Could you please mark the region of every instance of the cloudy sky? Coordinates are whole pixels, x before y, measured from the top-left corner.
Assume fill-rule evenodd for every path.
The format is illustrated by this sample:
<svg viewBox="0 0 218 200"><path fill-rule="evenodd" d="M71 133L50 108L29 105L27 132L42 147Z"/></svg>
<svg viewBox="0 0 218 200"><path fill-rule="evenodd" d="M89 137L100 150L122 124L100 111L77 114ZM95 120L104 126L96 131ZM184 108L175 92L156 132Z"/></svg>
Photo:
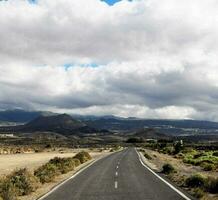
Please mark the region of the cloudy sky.
<svg viewBox="0 0 218 200"><path fill-rule="evenodd" d="M25 0L1 0L0 5L0 110L11 109L44 110L80 114L107 115L111 114L126 117L131 116L147 118L162 118L179 119L188 118L218 121L218 0L134 0L130 1L124 0L117 2L113 0L104 1L96 0L40 0L32 2Z"/></svg>

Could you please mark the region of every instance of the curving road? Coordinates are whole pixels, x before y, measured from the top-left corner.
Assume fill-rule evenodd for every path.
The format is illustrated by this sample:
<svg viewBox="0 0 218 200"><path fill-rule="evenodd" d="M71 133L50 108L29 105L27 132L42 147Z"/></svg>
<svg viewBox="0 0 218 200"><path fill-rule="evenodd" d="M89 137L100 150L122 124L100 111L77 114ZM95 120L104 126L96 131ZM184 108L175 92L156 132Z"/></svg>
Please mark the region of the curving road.
<svg viewBox="0 0 218 200"><path fill-rule="evenodd" d="M183 197L175 191L162 181L145 167L141 163L139 159L138 155L135 149L131 148L115 153L100 160L96 162L76 176L76 177L68 181L57 189L44 198L42 200L173 200L190 199Z"/></svg>

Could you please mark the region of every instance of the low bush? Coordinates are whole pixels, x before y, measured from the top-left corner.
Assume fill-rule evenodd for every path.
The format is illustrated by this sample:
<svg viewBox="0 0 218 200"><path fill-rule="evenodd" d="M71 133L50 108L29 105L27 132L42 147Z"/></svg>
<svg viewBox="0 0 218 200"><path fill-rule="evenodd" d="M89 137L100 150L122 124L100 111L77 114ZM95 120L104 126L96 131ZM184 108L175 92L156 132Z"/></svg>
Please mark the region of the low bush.
<svg viewBox="0 0 218 200"><path fill-rule="evenodd" d="M147 152L144 150L146 149L141 148L138 150L143 153Z"/></svg>
<svg viewBox="0 0 218 200"><path fill-rule="evenodd" d="M214 151L212 155L216 157L218 157L218 151L215 152Z"/></svg>
<svg viewBox="0 0 218 200"><path fill-rule="evenodd" d="M202 152L199 153L193 155L194 160L195 159L199 158L203 156L204 156L206 155Z"/></svg>
<svg viewBox="0 0 218 200"><path fill-rule="evenodd" d="M162 168L162 173L167 174L175 173L177 171L175 169L171 164L167 163L168 164L164 164Z"/></svg>
<svg viewBox="0 0 218 200"><path fill-rule="evenodd" d="M78 166L82 163L86 162L86 161L91 159L91 156L86 152L80 152L74 157L64 158L56 157L50 160L49 162L35 170L34 173L35 176L38 177L41 183L47 183L53 181L55 177L61 174L64 174L70 171L74 170L74 168Z"/></svg>
<svg viewBox="0 0 218 200"><path fill-rule="evenodd" d="M164 147L164 148L160 150L160 152L166 154L173 155L174 151L174 147L170 146L166 146L168 147Z"/></svg>
<svg viewBox="0 0 218 200"><path fill-rule="evenodd" d="M74 164L75 162L75 167L78 167L81 163L79 159L75 158L73 158Z"/></svg>
<svg viewBox="0 0 218 200"><path fill-rule="evenodd" d="M145 152L144 154L145 155L143 156L149 160L153 159L152 158L149 154Z"/></svg>
<svg viewBox="0 0 218 200"><path fill-rule="evenodd" d="M205 179L202 175L196 174L197 175L193 175L187 178L185 182L186 186L189 187L195 187L193 188L198 187L203 187L205 184Z"/></svg>
<svg viewBox="0 0 218 200"><path fill-rule="evenodd" d="M39 186L39 180L28 171L24 168L14 172L6 177L1 183L0 190L1 195L4 200L13 200L17 199L17 196L21 196L30 194L30 193L35 191Z"/></svg>
<svg viewBox="0 0 218 200"><path fill-rule="evenodd" d="M205 188L208 192L216 194L218 193L218 178L208 177L205 182Z"/></svg>
<svg viewBox="0 0 218 200"><path fill-rule="evenodd" d="M56 176L60 174L60 173L57 166L53 164L49 163L47 163L43 165L34 171L34 175L39 178L40 181L43 185L43 183L47 183L53 181L55 177Z"/></svg>
<svg viewBox="0 0 218 200"><path fill-rule="evenodd" d="M211 171L215 169L215 165L210 163L202 163L201 166L202 167L204 171Z"/></svg>
<svg viewBox="0 0 218 200"><path fill-rule="evenodd" d="M49 162L49 163L54 165L56 166L58 171L62 174L64 174L68 172L73 170L75 166L75 163L73 158L64 158L56 157L52 159Z"/></svg>
<svg viewBox="0 0 218 200"><path fill-rule="evenodd" d="M200 151L202 152L196 151L194 152L195 151L187 153L184 157L183 162L186 163L198 166L201 166L204 170L209 171L214 169L218 164L218 157L215 156L213 151Z"/></svg>
<svg viewBox="0 0 218 200"><path fill-rule="evenodd" d="M192 195L198 199L202 198L205 194L203 190L204 189L198 188L194 188L193 192L192 190Z"/></svg>
<svg viewBox="0 0 218 200"><path fill-rule="evenodd" d="M217 194L218 192L218 178L210 177L208 177L206 178L201 175L197 174L195 175L193 175L186 179L185 183L187 187L192 188L196 188L197 194L197 195L200 195L201 191L201 190L207 192ZM197 189L198 187L199 189L199 190ZM199 191L199 194L198 193Z"/></svg>
<svg viewBox="0 0 218 200"><path fill-rule="evenodd" d="M17 200L17 196L16 191L12 184L12 183L9 182L5 180L3 180L1 187L1 196L3 200Z"/></svg>
<svg viewBox="0 0 218 200"><path fill-rule="evenodd" d="M87 161L92 159L92 158L88 152L83 151L78 153L73 157L79 160L81 164L85 163Z"/></svg>

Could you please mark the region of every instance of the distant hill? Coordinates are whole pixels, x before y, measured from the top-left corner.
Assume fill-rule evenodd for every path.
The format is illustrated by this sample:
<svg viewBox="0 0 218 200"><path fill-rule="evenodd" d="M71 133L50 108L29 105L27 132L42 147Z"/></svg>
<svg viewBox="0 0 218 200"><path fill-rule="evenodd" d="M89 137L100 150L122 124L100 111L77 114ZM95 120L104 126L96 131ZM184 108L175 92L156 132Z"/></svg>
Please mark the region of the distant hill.
<svg viewBox="0 0 218 200"><path fill-rule="evenodd" d="M145 139L159 139L157 140L162 139L170 139L170 137L162 133L160 133L156 130L152 128L146 128L138 130L135 134L135 136Z"/></svg>
<svg viewBox="0 0 218 200"><path fill-rule="evenodd" d="M29 122L30 121L40 116L48 116L53 115L55 114L51 112L35 111L28 111L16 109L17 110L12 110L0 111L0 121L5 122L23 123Z"/></svg>
<svg viewBox="0 0 218 200"><path fill-rule="evenodd" d="M127 118L120 118L122 119L112 117L110 118L100 118L92 120L88 119L90 120L83 121L87 124L95 128L123 131L134 131L141 128L154 128L167 129L168 132L169 130L173 131L178 132L178 129L209 129L212 130L218 129L218 123L216 122L205 121L191 120L165 120L147 119ZM180 131L182 135L182 131L180 130Z"/></svg>
<svg viewBox="0 0 218 200"><path fill-rule="evenodd" d="M65 135L74 135L86 133L94 133L98 132L98 130L94 128L92 128L88 126L84 123L78 120L73 119L70 115L64 114L60 114L62 115L41 116L40 116L35 119L24 125L17 126L5 127L0 128L0 131L3 132L11 131L12 132L40 132L38 131L45 132L52 132L59 133Z"/></svg>
<svg viewBox="0 0 218 200"><path fill-rule="evenodd" d="M59 115L55 113L50 112L36 111L14 110L10 110L6 111L0 111L0 132L6 132L4 131L15 132L32 132L36 131L47 132L45 131L55 132L66 135L76 134L75 135L86 133L103 133L108 134L112 132L117 132L121 134L133 133L138 130L142 130L147 128L151 128L155 129L158 133L162 133L169 136L180 136L186 138L190 136L193 138L201 138L205 140L213 139L217 140L218 132L218 123L216 122L205 121L195 120L186 120L142 119L132 117L128 118L124 118L111 115L102 116L88 115ZM24 124L26 125L14 126L20 124ZM3 126L9 126L7 127L1 127Z"/></svg>

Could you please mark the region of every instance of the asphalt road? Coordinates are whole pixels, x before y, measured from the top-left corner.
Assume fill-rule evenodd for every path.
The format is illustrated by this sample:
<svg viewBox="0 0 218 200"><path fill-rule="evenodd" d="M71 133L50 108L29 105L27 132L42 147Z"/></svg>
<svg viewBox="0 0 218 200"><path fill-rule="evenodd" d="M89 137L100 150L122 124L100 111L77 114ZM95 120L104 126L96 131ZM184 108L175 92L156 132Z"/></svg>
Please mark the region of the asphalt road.
<svg viewBox="0 0 218 200"><path fill-rule="evenodd" d="M115 153L100 160L96 162L92 165L83 171L74 178L70 180L51 193L46 197L42 200L180 200L184 198L153 174L141 164L136 151L132 148L130 148L119 152Z"/></svg>

